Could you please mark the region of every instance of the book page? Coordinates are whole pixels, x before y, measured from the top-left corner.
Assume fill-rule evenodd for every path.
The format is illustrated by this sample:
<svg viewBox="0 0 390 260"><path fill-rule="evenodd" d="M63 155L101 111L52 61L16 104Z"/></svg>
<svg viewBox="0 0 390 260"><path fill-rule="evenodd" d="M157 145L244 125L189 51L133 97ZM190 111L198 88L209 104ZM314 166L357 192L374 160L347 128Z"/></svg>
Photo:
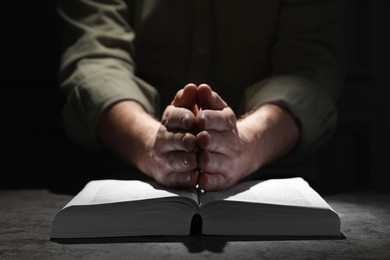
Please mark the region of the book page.
<svg viewBox="0 0 390 260"><path fill-rule="evenodd" d="M321 208L329 208L329 206L316 191L311 188L306 181L299 177L295 178L275 179L256 181L250 181L239 183L227 190L215 192L206 192L201 195L200 201L202 206L215 201L233 201L255 203L274 204L292 206L312 207Z"/></svg>
<svg viewBox="0 0 390 260"><path fill-rule="evenodd" d="M192 192L188 190L181 190L167 189L153 182L144 182L136 180L96 180L88 183L65 207L76 205L84 205L99 204L132 201L152 199L168 197L186 197L192 199L198 204L198 196L196 192Z"/></svg>

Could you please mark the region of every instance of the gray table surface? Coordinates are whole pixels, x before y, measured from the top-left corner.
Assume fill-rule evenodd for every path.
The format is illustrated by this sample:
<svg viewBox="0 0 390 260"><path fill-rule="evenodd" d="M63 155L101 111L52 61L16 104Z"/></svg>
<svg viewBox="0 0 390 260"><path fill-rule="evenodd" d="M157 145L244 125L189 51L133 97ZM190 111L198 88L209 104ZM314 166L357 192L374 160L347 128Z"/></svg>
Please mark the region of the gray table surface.
<svg viewBox="0 0 390 260"><path fill-rule="evenodd" d="M0 259L390 259L390 192L368 190L356 192L349 192L325 196L326 201L338 212L341 218L341 226L345 239L300 240L282 239L261 239L213 236L193 236L178 238L161 237L150 239L123 239L77 243L61 243L50 241L50 231L52 222L57 211L65 205L73 196L53 193L47 190L34 189L32 190L0 190Z"/></svg>

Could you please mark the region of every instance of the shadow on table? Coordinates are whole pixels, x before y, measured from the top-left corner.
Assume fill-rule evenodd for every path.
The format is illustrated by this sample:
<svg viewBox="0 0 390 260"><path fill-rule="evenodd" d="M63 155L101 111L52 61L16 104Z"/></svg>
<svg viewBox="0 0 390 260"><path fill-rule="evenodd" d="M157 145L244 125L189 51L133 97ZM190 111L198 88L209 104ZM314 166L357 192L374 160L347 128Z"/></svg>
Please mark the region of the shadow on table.
<svg viewBox="0 0 390 260"><path fill-rule="evenodd" d="M64 244L94 244L117 243L182 243L187 247L189 252L194 253L205 251L208 251L216 253L222 253L224 248L228 242L260 241L280 241L303 240L343 240L347 238L342 234L339 236L283 236L228 236L201 235L195 234L197 235L181 236L150 236L128 237L119 237L97 238L84 238L62 239L52 239L53 242Z"/></svg>

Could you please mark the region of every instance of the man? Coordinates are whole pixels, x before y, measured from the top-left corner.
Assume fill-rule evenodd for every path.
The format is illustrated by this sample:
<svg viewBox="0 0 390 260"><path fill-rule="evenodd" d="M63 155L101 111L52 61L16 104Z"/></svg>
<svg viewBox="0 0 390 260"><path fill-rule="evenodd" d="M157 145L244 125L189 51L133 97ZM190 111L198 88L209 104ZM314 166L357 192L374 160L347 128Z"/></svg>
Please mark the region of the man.
<svg viewBox="0 0 390 260"><path fill-rule="evenodd" d="M168 0L123 1L117 0L94 1L66 0L59 3L59 12L64 21L64 51L61 62L60 83L67 99L64 109L64 120L67 132L73 141L91 149L107 148L113 153L163 185L178 188L199 186L206 191L225 189L281 158L313 153L332 135L337 119L335 104L342 86L343 72L342 34L343 1L214 1ZM160 110L164 112L159 120Z"/></svg>

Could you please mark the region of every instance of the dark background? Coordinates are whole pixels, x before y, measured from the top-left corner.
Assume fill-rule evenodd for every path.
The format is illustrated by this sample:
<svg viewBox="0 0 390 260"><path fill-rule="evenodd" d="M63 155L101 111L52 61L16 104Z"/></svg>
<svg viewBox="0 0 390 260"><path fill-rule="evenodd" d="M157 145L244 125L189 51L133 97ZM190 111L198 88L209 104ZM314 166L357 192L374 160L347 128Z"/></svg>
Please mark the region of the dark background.
<svg viewBox="0 0 390 260"><path fill-rule="evenodd" d="M67 140L62 126L61 113L64 100L57 84L57 73L59 61L61 29L60 22L55 9L57 1L8 1L13 3L2 4L0 52L0 91L1 95L0 114L1 179L0 189L21 188L52 188L61 185L66 186L72 184L72 175L63 170L80 150ZM318 167L322 183L332 190L337 191L366 188L390 189L390 172L387 168L390 154L389 91L390 85L388 81L390 70L389 60L390 32L389 22L390 0L347 0L345 25L346 31L346 46L348 61L348 72L346 76L346 87L338 104L340 115L338 128L335 135L320 151L317 157Z"/></svg>

